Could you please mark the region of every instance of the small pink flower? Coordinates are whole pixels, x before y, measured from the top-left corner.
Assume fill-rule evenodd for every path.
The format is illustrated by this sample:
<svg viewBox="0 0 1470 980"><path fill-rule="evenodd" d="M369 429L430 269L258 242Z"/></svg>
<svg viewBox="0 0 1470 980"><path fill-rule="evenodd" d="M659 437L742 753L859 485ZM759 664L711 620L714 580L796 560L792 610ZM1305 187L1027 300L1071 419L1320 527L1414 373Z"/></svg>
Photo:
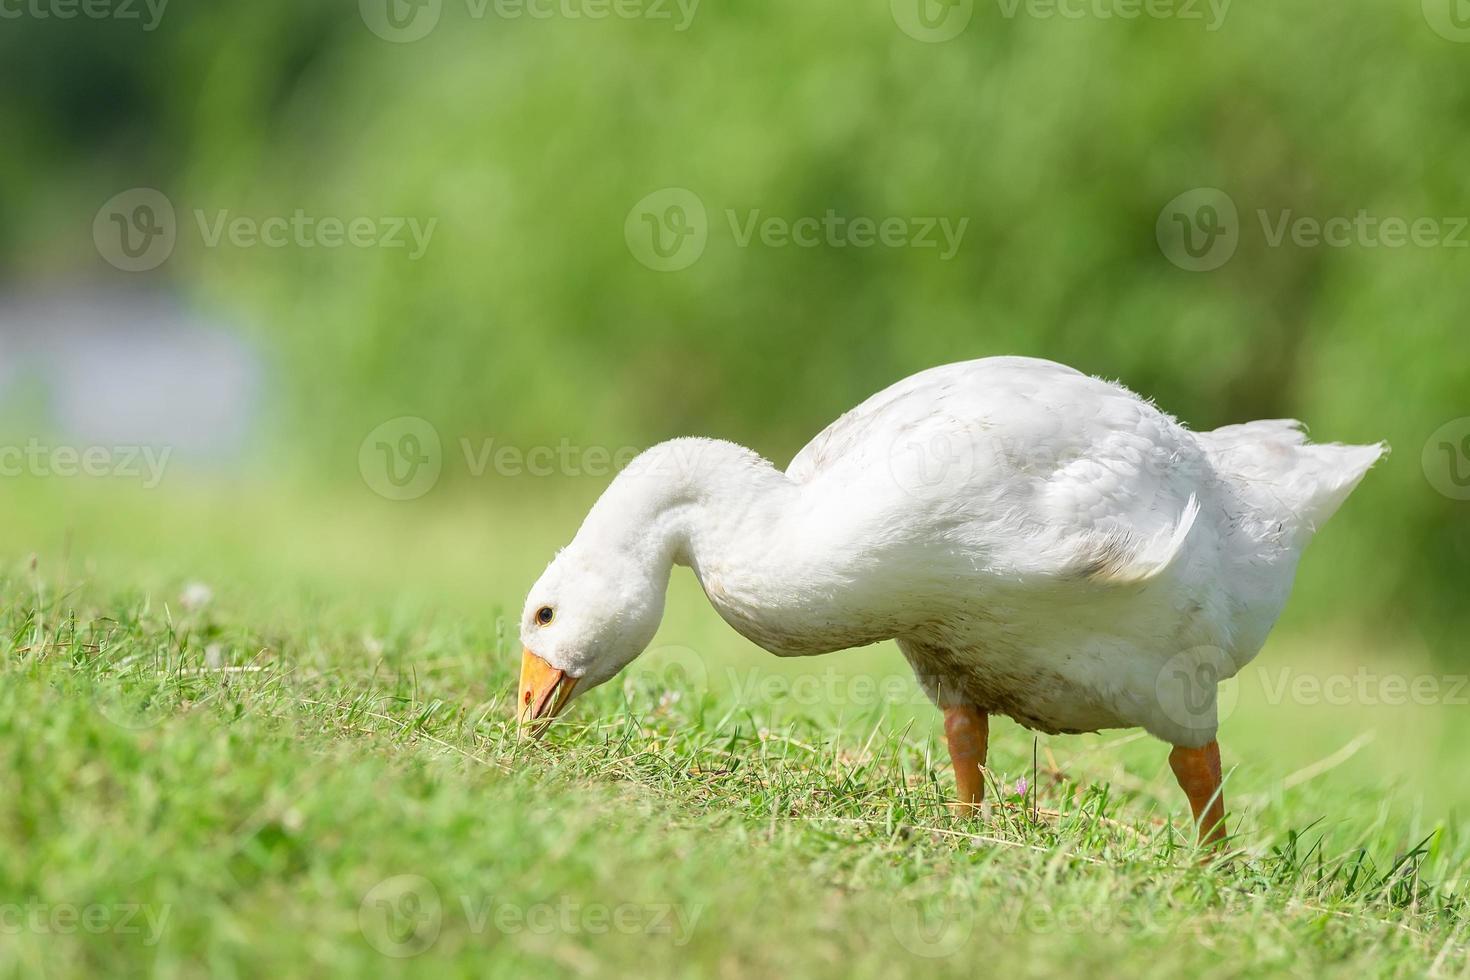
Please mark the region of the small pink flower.
<svg viewBox="0 0 1470 980"><path fill-rule="evenodd" d="M1029 785L1027 779L1024 777L1020 777L1016 782L1014 787L1016 795L1022 797L1026 795Z"/></svg>

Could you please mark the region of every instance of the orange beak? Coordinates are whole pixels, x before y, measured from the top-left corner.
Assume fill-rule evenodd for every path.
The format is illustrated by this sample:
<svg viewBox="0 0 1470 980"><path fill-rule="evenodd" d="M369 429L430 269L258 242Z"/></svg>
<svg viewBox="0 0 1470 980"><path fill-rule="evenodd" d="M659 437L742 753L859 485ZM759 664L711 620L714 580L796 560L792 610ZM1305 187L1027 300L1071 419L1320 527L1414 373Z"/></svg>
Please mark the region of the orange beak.
<svg viewBox="0 0 1470 980"><path fill-rule="evenodd" d="M517 718L521 733L539 737L570 699L573 691L579 679L568 676L563 670L554 667L527 649L524 650L517 703Z"/></svg>

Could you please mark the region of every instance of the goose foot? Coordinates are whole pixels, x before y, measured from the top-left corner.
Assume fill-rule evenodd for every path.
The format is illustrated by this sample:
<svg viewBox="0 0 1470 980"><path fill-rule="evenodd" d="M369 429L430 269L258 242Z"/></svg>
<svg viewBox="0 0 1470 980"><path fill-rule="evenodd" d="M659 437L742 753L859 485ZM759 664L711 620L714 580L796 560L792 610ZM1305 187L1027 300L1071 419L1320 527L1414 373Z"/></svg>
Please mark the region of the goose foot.
<svg viewBox="0 0 1470 980"><path fill-rule="evenodd" d="M960 705L944 708L944 726L948 749L956 777L957 800L950 806L956 817L970 817L978 814L984 793L985 766L988 744L988 715L972 706Z"/></svg>

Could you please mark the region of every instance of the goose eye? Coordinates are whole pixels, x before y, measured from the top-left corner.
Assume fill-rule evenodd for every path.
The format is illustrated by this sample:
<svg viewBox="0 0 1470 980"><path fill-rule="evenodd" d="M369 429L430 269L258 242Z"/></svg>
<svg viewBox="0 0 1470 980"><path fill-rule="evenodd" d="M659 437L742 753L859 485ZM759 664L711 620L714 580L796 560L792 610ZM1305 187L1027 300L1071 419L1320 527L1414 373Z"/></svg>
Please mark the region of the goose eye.
<svg viewBox="0 0 1470 980"><path fill-rule="evenodd" d="M553 621L555 613L553 609L549 606L543 606L538 609L535 614L535 619L538 624L543 626L548 625Z"/></svg>

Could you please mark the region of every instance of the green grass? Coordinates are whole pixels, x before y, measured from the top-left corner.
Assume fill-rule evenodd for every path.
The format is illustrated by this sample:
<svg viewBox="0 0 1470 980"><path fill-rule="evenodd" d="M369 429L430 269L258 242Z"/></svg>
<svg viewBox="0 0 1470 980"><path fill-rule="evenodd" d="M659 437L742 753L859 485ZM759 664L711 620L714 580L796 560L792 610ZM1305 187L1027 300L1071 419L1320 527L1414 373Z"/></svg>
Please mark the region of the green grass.
<svg viewBox="0 0 1470 980"><path fill-rule="evenodd" d="M1470 864L1462 754L1470 723L1457 703L1310 703L1271 696L1280 675L1246 672L1222 734L1236 854L1224 863L1201 865L1160 743L1129 732L1040 739L1004 720L993 727L991 808L981 821L955 822L943 805L952 788L934 711L919 700L896 652L885 647L795 663L775 662L729 632L681 575L655 650L619 680L581 700L541 743L522 743L508 722L518 650L501 617L573 522L579 501L520 506L476 500L393 510L354 497L314 512L262 495L127 498L50 488L27 502L30 521L0 530L40 556L8 565L0 585L0 961L8 975L318 976L417 975L1013 975L1464 974L1470 962L1463 880ZM1373 649L1291 634L1270 644L1261 662L1320 677L1358 669L1417 676L1433 671L1408 645ZM197 577L214 587L214 601L186 610L178 596Z"/></svg>

